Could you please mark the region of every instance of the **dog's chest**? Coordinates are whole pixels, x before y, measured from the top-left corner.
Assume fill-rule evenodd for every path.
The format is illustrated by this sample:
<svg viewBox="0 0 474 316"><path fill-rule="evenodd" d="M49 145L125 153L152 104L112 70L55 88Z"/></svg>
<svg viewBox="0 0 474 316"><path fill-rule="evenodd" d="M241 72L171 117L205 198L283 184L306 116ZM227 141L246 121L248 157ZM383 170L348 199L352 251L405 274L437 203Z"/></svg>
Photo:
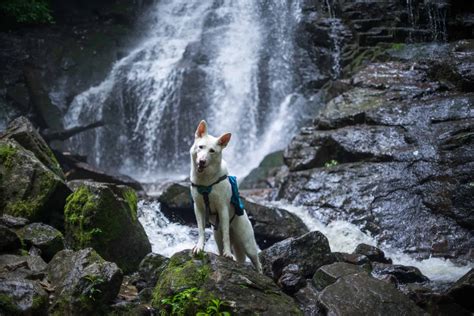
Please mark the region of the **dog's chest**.
<svg viewBox="0 0 474 316"><path fill-rule="evenodd" d="M212 213L216 213L220 209L225 206L229 206L231 198L232 193L230 185L228 182L223 182L217 184L213 186L211 191L208 196L209 198L209 204ZM205 203L205 199L203 195L199 193L197 188L191 187L191 192L193 200L196 205L198 209L204 211L206 207Z"/></svg>

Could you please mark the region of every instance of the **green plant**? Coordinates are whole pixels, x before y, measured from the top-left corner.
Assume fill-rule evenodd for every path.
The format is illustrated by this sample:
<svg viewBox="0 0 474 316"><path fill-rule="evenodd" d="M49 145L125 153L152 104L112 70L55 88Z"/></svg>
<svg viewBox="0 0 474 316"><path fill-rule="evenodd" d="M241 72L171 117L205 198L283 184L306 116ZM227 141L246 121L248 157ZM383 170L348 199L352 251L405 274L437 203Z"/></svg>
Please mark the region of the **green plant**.
<svg viewBox="0 0 474 316"><path fill-rule="evenodd" d="M51 12L50 5L48 0L0 0L0 12L9 19L19 24L27 24L50 23L54 22Z"/></svg>
<svg viewBox="0 0 474 316"><path fill-rule="evenodd" d="M87 298L93 301L95 301L97 294L101 293L101 290L97 288L100 284L104 283L105 281L104 279L98 276L91 275L87 275L84 277L89 283L89 284L85 291L85 294Z"/></svg>
<svg viewBox="0 0 474 316"><path fill-rule="evenodd" d="M199 301L196 297L199 291L196 287L190 288L182 291L178 293L171 297L166 298L161 300L161 304L167 309L161 311L161 316L168 315L184 316L186 311L190 306L194 305L198 305Z"/></svg>
<svg viewBox="0 0 474 316"><path fill-rule="evenodd" d="M200 311L195 315L198 316L231 316L230 312L224 311L220 309L225 306L225 302L222 301L218 299L211 299L209 302L205 312Z"/></svg>
<svg viewBox="0 0 474 316"><path fill-rule="evenodd" d="M327 168L329 168L337 166L340 163L336 160L331 160L327 162L326 162L324 166Z"/></svg>

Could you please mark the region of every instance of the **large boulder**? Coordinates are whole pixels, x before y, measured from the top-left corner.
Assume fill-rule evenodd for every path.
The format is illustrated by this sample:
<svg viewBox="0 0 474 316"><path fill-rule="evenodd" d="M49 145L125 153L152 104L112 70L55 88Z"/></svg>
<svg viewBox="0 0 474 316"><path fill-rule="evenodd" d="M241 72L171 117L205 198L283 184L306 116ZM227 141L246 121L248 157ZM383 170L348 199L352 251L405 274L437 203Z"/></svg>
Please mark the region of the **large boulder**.
<svg viewBox="0 0 474 316"><path fill-rule="evenodd" d="M472 313L474 312L474 303L472 298L474 297L474 269L472 269L467 273L454 284L450 288L446 294L453 299L456 303L462 306L466 309Z"/></svg>
<svg viewBox="0 0 474 316"><path fill-rule="evenodd" d="M362 243L358 245L354 251L354 254L362 255L366 257L371 261L374 262L387 263L391 263L391 259L385 257L385 253L380 249L374 246Z"/></svg>
<svg viewBox="0 0 474 316"><path fill-rule="evenodd" d="M292 298L281 292L270 278L258 273L249 267L240 265L234 261L208 252L193 258L190 251L186 250L172 256L168 265L161 275L154 290L152 304L156 308L170 312L172 308L176 313L187 315L195 314L199 311L205 312L211 306L220 305L218 310L230 312L234 315L247 315L251 314L268 315L302 315Z"/></svg>
<svg viewBox="0 0 474 316"><path fill-rule="evenodd" d="M284 165L283 156L283 151L279 151L267 154L257 167L251 170L249 174L241 181L240 185L240 189L245 190L245 189L270 188L274 187L278 182L276 178L281 171L281 167L285 166Z"/></svg>
<svg viewBox="0 0 474 316"><path fill-rule="evenodd" d="M158 198L158 200L161 204L161 211L172 221L184 223L192 225L196 225L194 210L192 199L190 192L190 184L187 182L171 182L164 185L162 192Z"/></svg>
<svg viewBox="0 0 474 316"><path fill-rule="evenodd" d="M75 249L90 247L94 248L104 259L117 263L124 272L128 273L136 270L140 262L151 250L151 246L146 234L137 216L137 196L134 190L128 187L88 181L69 182L76 191L68 197L65 212L66 243Z"/></svg>
<svg viewBox="0 0 474 316"><path fill-rule="evenodd" d="M261 261L264 273L277 281L282 276L284 268L291 264L298 265L301 275L307 278L311 278L318 268L324 265L332 263L336 260L335 256L331 253L329 244L327 238L320 232L314 231L297 238L289 238L283 241L277 243L259 253L259 257Z"/></svg>
<svg viewBox="0 0 474 316"><path fill-rule="evenodd" d="M329 315L425 315L424 311L392 285L388 283L374 279L366 273L359 273L344 276L340 278L333 284L328 286L319 294L318 298L319 304L324 314Z"/></svg>
<svg viewBox="0 0 474 316"><path fill-rule="evenodd" d="M17 141L10 139L0 139L0 213L26 218L32 221L39 221L47 223L59 228L63 227L64 218L63 213L66 198L71 192L61 177L47 167L37 158L33 152L22 147Z"/></svg>
<svg viewBox="0 0 474 316"><path fill-rule="evenodd" d="M59 177L64 180L65 176L58 161L50 148L32 124L27 118L22 116L10 122L6 131L0 135L0 139L12 139L18 142L23 147L31 151L42 163Z"/></svg>
<svg viewBox="0 0 474 316"><path fill-rule="evenodd" d="M41 257L34 255L22 255L24 256L9 254L0 255L0 279L19 279L42 280L45 276L45 270L47 265Z"/></svg>
<svg viewBox="0 0 474 316"><path fill-rule="evenodd" d="M396 265L380 263L374 263L373 266L372 275L377 278L383 279L388 276L389 277L391 276L395 278L396 282L399 284L418 282L427 282L430 280L425 276L424 276L418 268L411 266Z"/></svg>
<svg viewBox="0 0 474 316"><path fill-rule="evenodd" d="M153 253L149 253L141 262L138 269L138 278L134 283L138 290L140 291L145 288L152 288L155 286L158 279L163 270L165 269L170 259L159 254Z"/></svg>
<svg viewBox="0 0 474 316"><path fill-rule="evenodd" d="M19 235L25 243L29 247L33 246L37 248L41 251L41 256L45 261L50 261L55 254L64 248L64 238L62 233L56 229L50 226L40 223L32 223L18 230Z"/></svg>
<svg viewBox="0 0 474 316"><path fill-rule="evenodd" d="M123 276L122 272L115 263L107 262L91 248L87 248L76 252L69 250L63 250L56 254L48 265L47 269L50 282L55 288L53 303L50 309L51 314L64 315L82 315L90 313L95 314L105 313L108 304L116 297L119 292Z"/></svg>
<svg viewBox="0 0 474 316"><path fill-rule="evenodd" d="M267 206L260 202L257 202L249 198L243 198L245 209L253 226L255 236L257 243L261 249L267 248L275 243L291 237L298 237L310 231L299 217L281 208L275 207Z"/></svg>

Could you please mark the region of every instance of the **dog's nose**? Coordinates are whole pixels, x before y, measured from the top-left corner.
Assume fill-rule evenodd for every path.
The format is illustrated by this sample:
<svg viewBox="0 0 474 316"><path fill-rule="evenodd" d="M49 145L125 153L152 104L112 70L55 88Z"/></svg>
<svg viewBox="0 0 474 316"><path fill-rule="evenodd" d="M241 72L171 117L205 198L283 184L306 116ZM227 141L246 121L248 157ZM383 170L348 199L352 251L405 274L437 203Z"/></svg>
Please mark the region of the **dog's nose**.
<svg viewBox="0 0 474 316"><path fill-rule="evenodd" d="M206 162L205 160L199 160L198 163L199 166L205 166Z"/></svg>

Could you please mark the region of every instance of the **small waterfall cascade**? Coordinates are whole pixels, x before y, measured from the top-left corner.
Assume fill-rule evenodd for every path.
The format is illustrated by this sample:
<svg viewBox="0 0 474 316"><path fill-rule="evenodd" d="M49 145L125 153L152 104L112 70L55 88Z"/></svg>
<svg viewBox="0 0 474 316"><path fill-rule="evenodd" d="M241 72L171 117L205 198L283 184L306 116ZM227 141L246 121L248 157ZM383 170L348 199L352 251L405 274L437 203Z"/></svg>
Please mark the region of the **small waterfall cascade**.
<svg viewBox="0 0 474 316"><path fill-rule="evenodd" d="M331 56L332 58L332 69L331 76L333 80L338 78L341 74L341 58L342 48L344 37L344 25L341 19L337 18L336 15L333 0L326 0L325 3L327 9L329 28L329 36L332 42Z"/></svg>
<svg viewBox="0 0 474 316"><path fill-rule="evenodd" d="M429 20L429 24L432 35L432 41L440 41L447 42L447 28L446 24L447 16L447 8L448 4L443 1L437 1L433 0L426 3L426 8L428 15Z"/></svg>
<svg viewBox="0 0 474 316"><path fill-rule="evenodd" d="M305 105L304 97L295 92L293 56L295 48L292 39L300 12L298 1L281 0L262 3L249 0L222 1L212 0L189 1L181 0L158 1L151 15L149 30L143 41L127 56L117 62L107 78L100 84L76 96L65 117L65 126L70 127L103 119L106 123L105 127L75 136L67 145L72 151L88 155L90 162L106 170L119 171L145 181L180 173L184 174L188 170L189 158L188 150L193 141L195 128L202 118L208 121L211 134L217 135L224 132L232 132L233 136L224 156L231 166L233 174L242 175L258 164L265 155L286 145L300 124Z"/></svg>

